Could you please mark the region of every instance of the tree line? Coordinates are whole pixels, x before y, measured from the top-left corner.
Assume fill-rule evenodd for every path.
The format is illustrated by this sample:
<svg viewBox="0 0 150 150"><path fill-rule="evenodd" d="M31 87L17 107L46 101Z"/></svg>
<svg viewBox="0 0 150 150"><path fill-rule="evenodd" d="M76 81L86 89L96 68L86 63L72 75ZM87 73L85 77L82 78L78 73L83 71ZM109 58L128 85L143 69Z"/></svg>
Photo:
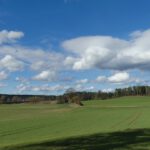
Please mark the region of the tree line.
<svg viewBox="0 0 150 150"><path fill-rule="evenodd" d="M118 97L127 96L149 96L150 94L150 86L134 86L132 87L122 88L118 88L113 91L115 92L106 92L100 91L94 92L80 91L76 91L72 88L68 89L64 94L60 95L16 95L0 94L0 104L5 104L22 103L29 103L48 102L55 102L59 104L68 103L75 103L79 105L84 105L80 102L82 101L98 99L101 100L105 100Z"/></svg>

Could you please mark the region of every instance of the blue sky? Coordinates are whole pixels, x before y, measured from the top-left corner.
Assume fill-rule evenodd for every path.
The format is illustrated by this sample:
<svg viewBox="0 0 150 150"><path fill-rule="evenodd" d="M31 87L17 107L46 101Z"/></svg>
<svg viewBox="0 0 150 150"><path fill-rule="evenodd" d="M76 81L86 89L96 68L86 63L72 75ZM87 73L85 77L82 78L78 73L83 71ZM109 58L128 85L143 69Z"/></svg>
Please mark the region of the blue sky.
<svg viewBox="0 0 150 150"><path fill-rule="evenodd" d="M77 90L98 91L96 90L111 91L116 88L125 87L132 85L149 85L150 53L150 1L148 0L43 0L0 0L0 93L29 94L58 94L62 93L71 86Z"/></svg>

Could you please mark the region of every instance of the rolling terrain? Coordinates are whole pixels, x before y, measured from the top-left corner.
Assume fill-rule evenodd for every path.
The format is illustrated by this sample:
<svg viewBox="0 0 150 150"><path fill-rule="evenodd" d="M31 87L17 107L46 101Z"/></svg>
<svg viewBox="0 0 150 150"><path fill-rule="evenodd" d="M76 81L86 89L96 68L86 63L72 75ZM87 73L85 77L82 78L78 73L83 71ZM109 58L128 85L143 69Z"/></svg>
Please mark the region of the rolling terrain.
<svg viewBox="0 0 150 150"><path fill-rule="evenodd" d="M98 149L106 150L113 149L120 150L133 149L131 150L139 149L146 150L150 149L150 97L137 96L135 97L123 97L109 100L105 100L101 101L99 100L87 101L83 102L85 106L81 107L76 105L58 104L16 104L0 105L0 150L68 150L75 150L80 149L91 150L100 150Z"/></svg>

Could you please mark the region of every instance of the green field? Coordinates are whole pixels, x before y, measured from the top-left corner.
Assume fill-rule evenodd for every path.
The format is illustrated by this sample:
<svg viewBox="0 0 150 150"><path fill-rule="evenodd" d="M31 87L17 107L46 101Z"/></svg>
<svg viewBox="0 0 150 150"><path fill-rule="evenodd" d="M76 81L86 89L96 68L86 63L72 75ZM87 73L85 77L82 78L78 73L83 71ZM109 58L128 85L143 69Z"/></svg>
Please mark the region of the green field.
<svg viewBox="0 0 150 150"><path fill-rule="evenodd" d="M0 150L82 150L127 150L146 150L150 149L150 97L123 97L110 100L101 101L97 100L83 102L85 106L81 107L73 105L53 104L20 104L0 105Z"/></svg>

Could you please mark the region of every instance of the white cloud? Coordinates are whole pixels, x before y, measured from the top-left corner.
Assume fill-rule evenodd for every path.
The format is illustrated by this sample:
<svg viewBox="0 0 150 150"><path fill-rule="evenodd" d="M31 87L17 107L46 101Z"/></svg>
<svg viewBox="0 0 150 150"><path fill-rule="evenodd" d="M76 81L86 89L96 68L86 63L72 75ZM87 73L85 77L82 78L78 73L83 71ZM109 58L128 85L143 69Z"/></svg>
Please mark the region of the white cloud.
<svg viewBox="0 0 150 150"><path fill-rule="evenodd" d="M30 90L30 86L28 84L22 83L18 85L17 84L16 89L17 93L22 93L22 92Z"/></svg>
<svg viewBox="0 0 150 150"><path fill-rule="evenodd" d="M24 33L19 31L11 31L3 30L1 31L0 32L0 44L7 43L15 42L18 38L19 39L24 36Z"/></svg>
<svg viewBox="0 0 150 150"><path fill-rule="evenodd" d="M60 84L51 86L47 84L34 86L26 84L22 84L22 83L15 88L17 89L19 93L26 92L24 91L29 92L27 91L34 92L41 92L39 93L48 92L61 92L66 90L70 87L69 86L63 85L58 85Z"/></svg>
<svg viewBox="0 0 150 150"><path fill-rule="evenodd" d="M43 86L32 87L32 90L35 91L42 91L46 92L44 91L54 92L63 91L67 89L69 87L62 85L56 85L52 86L46 85L41 85Z"/></svg>
<svg viewBox="0 0 150 150"><path fill-rule="evenodd" d="M114 92L114 90L110 88L106 89L103 89L102 92L108 92L106 93L110 92Z"/></svg>
<svg viewBox="0 0 150 150"><path fill-rule="evenodd" d="M72 62L74 58L74 60L73 69L77 70L82 69L90 69L99 65L102 67L103 65L104 64L108 62L108 60L109 60L115 56L115 51L116 49L119 50L127 45L128 42L115 38L114 38L107 36L89 36L87 37L81 37L63 42L62 45L65 49L70 51L74 53L77 57L72 58Z"/></svg>
<svg viewBox="0 0 150 150"><path fill-rule="evenodd" d="M44 71L43 71L37 75L32 78L35 80L39 80L48 81L52 81L56 79L56 72L52 71L46 70Z"/></svg>
<svg viewBox="0 0 150 150"><path fill-rule="evenodd" d="M56 75L57 70L61 70L63 68L64 70L64 64L63 60L64 56L60 53L57 53L51 50L47 50L40 48L36 48L26 47L21 45L17 45L13 43L15 41L20 38L24 36L23 32L20 32L3 30L3 31L0 32L0 69L2 69L10 71L16 71L23 70L26 66L26 71L32 71L30 72L38 71L42 73L36 76L35 77L36 80L47 80L46 77L47 75L48 80L51 80L52 76ZM45 70L51 70L51 73L46 73ZM7 44L8 42L9 44L9 45Z"/></svg>
<svg viewBox="0 0 150 150"><path fill-rule="evenodd" d="M142 80L136 77L131 77L129 73L124 71L120 71L122 72L117 72L110 76L98 76L94 82L99 83L105 83L103 82L108 83L120 84L129 83L143 83L145 82L144 79Z"/></svg>
<svg viewBox="0 0 150 150"><path fill-rule="evenodd" d="M14 42L24 36L23 32L11 31L4 30L0 32L0 70L10 71L9 73L13 71L23 70L25 68L27 72L38 73L32 79L39 81L55 81L59 71L62 76L62 71L71 70L75 70L92 69L96 68L101 69L115 70L120 71L110 76L101 76L97 77L94 82L118 83L125 83L134 82L138 83L142 81L137 78L130 77L129 72L125 70L137 68L138 69L150 70L150 41L149 43L150 35L150 30L142 31L137 31L130 34L130 40L124 40L119 38L115 38L110 36L86 36L64 41L62 45L66 51L64 52L56 52L50 49L37 48L33 48L24 46L14 43ZM59 85L53 86L45 86L47 85L39 86L31 86L22 84L19 88L23 91L26 90L41 91L39 90L45 91L64 90L68 88L68 86ZM74 87L79 90L94 89L92 86L88 87L84 87L83 83L84 84L93 82L87 78L73 82L75 83ZM17 76L16 81L23 83L27 82L22 78ZM65 78L63 76L57 79ZM72 75L72 71L70 74Z"/></svg>
<svg viewBox="0 0 150 150"><path fill-rule="evenodd" d="M9 70L10 71L15 71L22 70L24 66L24 63L23 62L16 59L12 56L10 55L6 55L5 57L0 60L0 68L4 68Z"/></svg>
<svg viewBox="0 0 150 150"><path fill-rule="evenodd" d="M136 38L141 36L142 32L138 30L136 31L135 31L130 34L131 38Z"/></svg>
<svg viewBox="0 0 150 150"><path fill-rule="evenodd" d="M0 80L4 80L7 79L8 75L5 71L1 71L0 74Z"/></svg>
<svg viewBox="0 0 150 150"><path fill-rule="evenodd" d="M76 83L79 84L84 84L89 82L89 81L86 77L85 79L77 80Z"/></svg>
<svg viewBox="0 0 150 150"><path fill-rule="evenodd" d="M18 92L18 93L27 92L29 91L32 92L45 93L46 92L47 94L50 94L50 93L54 92L64 92L68 89L72 87L71 86L65 85L55 84L57 85L50 85L46 84L42 85L37 85L35 86L23 83L22 83L20 84L16 87L16 88ZM73 86L73 89L75 89L75 91L92 91L96 88L94 86L86 87L84 87L84 86L80 84L77 84ZM48 93L47 92L51 92L49 93Z"/></svg>
<svg viewBox="0 0 150 150"><path fill-rule="evenodd" d="M39 62L33 63L31 65L31 69L34 70L40 70L41 68L45 68L46 66L46 62L45 62L41 60L37 61Z"/></svg>
<svg viewBox="0 0 150 150"><path fill-rule="evenodd" d="M129 40L125 40L108 36L92 36L80 37L73 39L65 41L62 44L63 48L67 50L73 54L70 58L66 58L66 62L72 64L72 69L77 70L90 69L97 68L102 69L123 70L132 69L149 70L150 68L150 41L149 43L150 35L150 28L149 30L143 31L138 31L131 33L131 39Z"/></svg>
<svg viewBox="0 0 150 150"><path fill-rule="evenodd" d="M72 88L76 91L91 91L95 90L95 87L91 85L92 86L84 86L83 83L79 83L71 86L69 87Z"/></svg>
<svg viewBox="0 0 150 150"><path fill-rule="evenodd" d="M90 86L90 87L85 88L85 91L94 91L95 89L95 87L94 86Z"/></svg>
<svg viewBox="0 0 150 150"><path fill-rule="evenodd" d="M108 78L109 83L110 82L117 83L125 82L129 81L130 76L129 75L127 72L119 72L117 73L116 73L113 75L109 77Z"/></svg>
<svg viewBox="0 0 150 150"><path fill-rule="evenodd" d="M24 62L28 68L29 69L31 69L31 71L40 71L49 69L54 70L58 70L62 69L64 65L63 61L64 57L61 53L56 53L50 50L46 50L38 48L33 48L35 49L28 47L21 46L15 45L3 45L1 46L0 47L0 56L4 56L9 55L19 60Z"/></svg>
<svg viewBox="0 0 150 150"><path fill-rule="evenodd" d="M64 65L67 67L68 65L68 67L72 66L77 59L73 57L69 56L67 56L64 61Z"/></svg>
<svg viewBox="0 0 150 150"><path fill-rule="evenodd" d="M105 82L107 79L107 77L103 76L98 76L96 79L97 82Z"/></svg>

